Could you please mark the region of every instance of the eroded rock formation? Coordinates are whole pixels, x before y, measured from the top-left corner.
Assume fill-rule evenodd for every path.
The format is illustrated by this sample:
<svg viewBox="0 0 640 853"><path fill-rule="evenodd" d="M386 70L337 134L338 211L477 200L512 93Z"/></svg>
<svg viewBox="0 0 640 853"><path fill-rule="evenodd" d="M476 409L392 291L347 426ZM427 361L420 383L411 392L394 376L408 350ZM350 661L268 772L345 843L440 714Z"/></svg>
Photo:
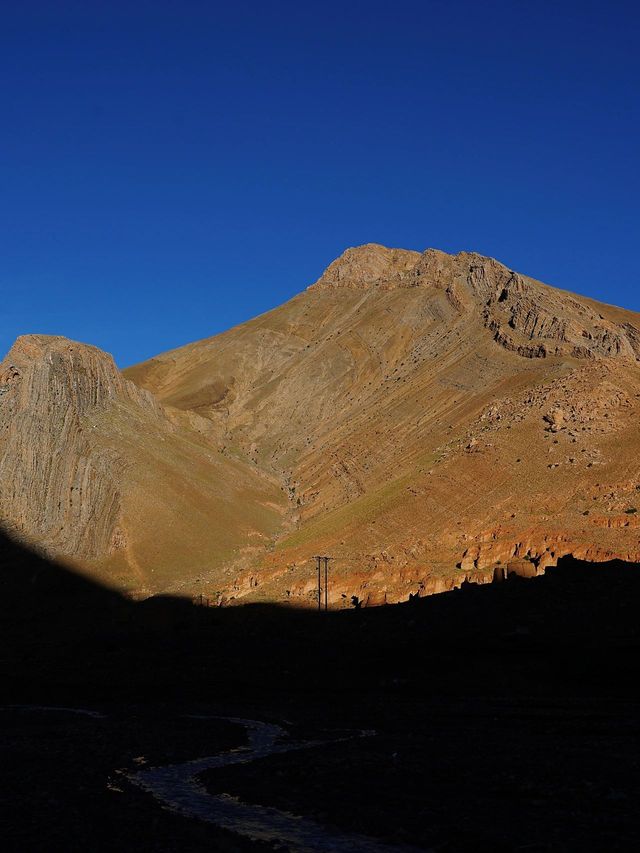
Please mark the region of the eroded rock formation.
<svg viewBox="0 0 640 853"><path fill-rule="evenodd" d="M160 418L160 408L150 393L123 378L110 356L93 347L80 345L63 338L31 335L19 338L0 366L0 501L5 524L15 532L42 543L52 552L84 558L97 558L119 547L121 512L120 482L126 461L116 447L105 447L95 433L95 417L108 415L110 407L129 405L138 408L150 417Z"/></svg>

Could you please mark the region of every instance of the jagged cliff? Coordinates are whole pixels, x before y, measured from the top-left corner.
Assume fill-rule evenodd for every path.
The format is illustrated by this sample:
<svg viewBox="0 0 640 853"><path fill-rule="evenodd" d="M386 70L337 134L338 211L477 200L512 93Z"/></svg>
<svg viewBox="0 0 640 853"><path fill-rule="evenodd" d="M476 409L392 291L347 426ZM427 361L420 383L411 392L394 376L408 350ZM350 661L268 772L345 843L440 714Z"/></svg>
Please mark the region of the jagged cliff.
<svg viewBox="0 0 640 853"><path fill-rule="evenodd" d="M586 559L640 559L640 477L638 421L640 410L640 316L552 288L476 254L418 253L369 245L348 250L309 288L284 305L223 334L167 353L119 374L109 357L90 347L42 337L21 338L0 367L0 458L2 513L7 525L108 578L136 587L202 592L214 600L264 599L313 604L315 579L310 558L320 552L333 555L331 603L346 607L353 595L371 604L449 588L468 578L487 582L507 571L538 572L567 552Z"/></svg>

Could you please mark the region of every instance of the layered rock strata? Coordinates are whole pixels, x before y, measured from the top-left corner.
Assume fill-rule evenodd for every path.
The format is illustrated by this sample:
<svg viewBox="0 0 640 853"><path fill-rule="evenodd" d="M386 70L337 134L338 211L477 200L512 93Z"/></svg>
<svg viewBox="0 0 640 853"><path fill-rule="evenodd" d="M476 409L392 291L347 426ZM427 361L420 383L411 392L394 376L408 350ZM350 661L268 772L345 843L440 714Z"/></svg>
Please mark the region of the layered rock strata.
<svg viewBox="0 0 640 853"><path fill-rule="evenodd" d="M96 438L94 418L118 406L133 406L155 420L162 417L160 407L150 393L123 378L111 357L94 347L77 344L63 338L29 335L18 339L0 366L0 504L5 525L16 533L44 544L53 553L68 554L80 558L96 558L120 546L121 496L119 484L127 461L116 447L106 447Z"/></svg>

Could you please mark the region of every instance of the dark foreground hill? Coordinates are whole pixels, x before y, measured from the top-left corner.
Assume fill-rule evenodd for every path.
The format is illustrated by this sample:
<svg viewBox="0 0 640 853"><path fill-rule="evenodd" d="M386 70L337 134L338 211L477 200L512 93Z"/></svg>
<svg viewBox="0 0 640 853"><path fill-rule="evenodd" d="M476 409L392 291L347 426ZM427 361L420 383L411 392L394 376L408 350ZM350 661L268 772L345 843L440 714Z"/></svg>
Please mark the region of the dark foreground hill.
<svg viewBox="0 0 640 853"><path fill-rule="evenodd" d="M3 772L5 784L4 849L275 850L273 841L260 843L201 820L168 811L129 779L144 766L170 765L223 752L247 743L244 725L219 719L232 717L279 724L286 738L331 742L216 770L204 770L198 778L213 797L225 792L244 802L302 816L333 836L377 839L377 843L424 850L632 850L638 837L638 647L640 643L640 566L616 562L591 566L566 559L544 576L462 589L405 604L324 614L263 605L207 609L170 596L134 602L43 559L3 537L1 553Z"/></svg>

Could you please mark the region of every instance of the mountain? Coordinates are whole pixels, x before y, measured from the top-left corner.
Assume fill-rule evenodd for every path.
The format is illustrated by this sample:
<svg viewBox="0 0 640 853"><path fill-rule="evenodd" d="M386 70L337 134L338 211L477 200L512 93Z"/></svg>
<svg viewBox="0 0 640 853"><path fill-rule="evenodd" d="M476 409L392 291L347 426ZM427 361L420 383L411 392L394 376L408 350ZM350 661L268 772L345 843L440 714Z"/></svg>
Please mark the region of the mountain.
<svg viewBox="0 0 640 853"><path fill-rule="evenodd" d="M249 551L280 528L284 505L279 485L249 464L224 457L217 450L207 422L193 415L161 406L150 393L124 378L108 355L95 348L56 337L33 335L19 338L0 366L0 503L5 530L29 544L36 544L45 555L81 568L114 585L142 591L156 591L208 568L222 570L240 553Z"/></svg>
<svg viewBox="0 0 640 853"><path fill-rule="evenodd" d="M485 582L508 573L535 574L568 553L579 559L640 561L640 477L638 421L640 406L640 315L551 288L476 253L410 252L371 244L346 250L311 287L280 307L218 336L183 347L118 373L110 357L90 347L40 336L20 338L0 367L0 462L2 514L14 531L106 580L135 589L202 593L217 601L271 600L313 606L316 586L313 555L332 555L330 599L333 606L349 606L352 596L371 605L451 588L468 579Z"/></svg>

